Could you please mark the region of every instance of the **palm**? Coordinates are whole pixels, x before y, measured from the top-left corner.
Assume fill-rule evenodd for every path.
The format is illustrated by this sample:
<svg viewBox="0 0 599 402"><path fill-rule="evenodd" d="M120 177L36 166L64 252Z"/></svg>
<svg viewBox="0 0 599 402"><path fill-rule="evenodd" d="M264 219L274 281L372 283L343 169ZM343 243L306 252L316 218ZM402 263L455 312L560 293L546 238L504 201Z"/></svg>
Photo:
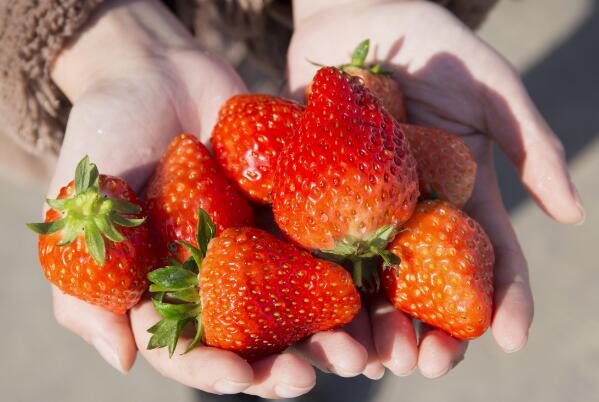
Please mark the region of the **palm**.
<svg viewBox="0 0 599 402"><path fill-rule="evenodd" d="M143 191L143 187L152 172L153 167L172 137L182 132L191 132L206 141L209 137L220 107L229 97L245 90L242 82L226 65L205 58L202 53L195 51L184 51L171 56L171 60L160 60L150 67L121 72L117 77L102 81L78 99L70 116L62 151L50 191L51 196L57 192L58 187L69 180L76 163L82 154L88 154L103 173L124 177L136 191ZM314 384L314 369L304 360L291 352L265 358L250 365L234 353L201 346L182 356L177 356L191 339L182 336L178 351L171 360L165 350L145 350L150 336L146 331L160 319L147 299L130 311L130 317L115 315L53 290L57 318L65 325L81 335L100 350L97 333L103 333L104 342L111 342L120 352L120 367L129 367L132 363L137 349L160 372L185 384L211 392L225 393L246 392L268 397L295 396L308 391ZM363 347L342 331L332 331L308 340L296 350L318 365L325 366L324 360L332 372L340 364L349 369L343 375L356 375L363 370L365 362ZM75 317L88 317L84 322ZM199 377L193 373L205 373ZM219 379L225 381L218 386ZM279 388L282 383L287 389Z"/></svg>
<svg viewBox="0 0 599 402"><path fill-rule="evenodd" d="M486 228L496 251L495 282L495 312L492 327L496 341L505 351L515 351L524 345L532 317L532 303L526 263L512 229L497 186L491 152L492 141L496 141L515 165L532 195L548 214L563 222L573 222L580 218L569 182L560 145L532 104L513 69L497 54L445 10L428 2L386 3L368 7L359 3L339 9L329 9L299 21L288 55L288 91L299 99L316 69L306 59L332 65L345 63L356 44L369 37L371 41L370 61L380 62L392 69L407 99L408 118L413 123L438 127L459 134L469 146L479 164L474 192L465 209ZM412 325L403 314L393 311L385 301L377 300L370 308L374 342L381 361L398 375L417 364L425 376L434 377L445 373L462 357L466 345L438 331L423 326L418 346Z"/></svg>
<svg viewBox="0 0 599 402"><path fill-rule="evenodd" d="M243 84L230 70L216 63L206 61L199 52L182 52L172 56L174 60L158 60L154 65L132 71L124 71L118 76L100 82L78 99L71 113L59 163L50 193L72 175L71 167L80 154L87 153L97 164L104 173L126 177L136 190L140 189L150 173L153 166L172 137L183 131L191 132L203 138L208 138L219 107L230 96L244 90ZM206 74L197 74L201 70Z"/></svg>

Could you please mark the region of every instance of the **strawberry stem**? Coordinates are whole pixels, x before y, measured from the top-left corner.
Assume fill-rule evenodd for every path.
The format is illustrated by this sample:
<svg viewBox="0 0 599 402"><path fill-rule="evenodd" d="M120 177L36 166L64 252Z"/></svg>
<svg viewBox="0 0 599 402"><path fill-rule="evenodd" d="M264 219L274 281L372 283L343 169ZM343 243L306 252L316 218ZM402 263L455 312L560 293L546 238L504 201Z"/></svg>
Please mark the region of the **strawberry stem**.
<svg viewBox="0 0 599 402"><path fill-rule="evenodd" d="M361 288L363 287L363 283L362 279L363 275L363 270L362 259L360 258L354 258L356 259L352 259L353 266L353 270L352 275L354 283L356 287Z"/></svg>
<svg viewBox="0 0 599 402"><path fill-rule="evenodd" d="M398 265L400 262L399 257L385 249L389 242L393 240L399 230L394 225L384 225L360 239L348 235L336 243L334 249L323 251L317 253L319 257L338 263L346 263L351 262L352 268L352 275L355 286L361 290L368 292L378 291L379 281L377 268L382 258L384 267Z"/></svg>

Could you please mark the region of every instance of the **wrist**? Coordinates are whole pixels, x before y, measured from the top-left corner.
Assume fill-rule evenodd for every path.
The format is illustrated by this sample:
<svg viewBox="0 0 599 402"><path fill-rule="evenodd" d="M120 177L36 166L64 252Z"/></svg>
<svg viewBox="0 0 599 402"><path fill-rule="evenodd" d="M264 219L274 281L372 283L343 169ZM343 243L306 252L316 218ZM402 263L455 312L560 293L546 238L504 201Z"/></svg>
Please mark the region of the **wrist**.
<svg viewBox="0 0 599 402"><path fill-rule="evenodd" d="M58 54L50 69L51 78L72 102L78 98L90 87L108 77L117 75L156 63L167 58L169 51L173 49L184 49L194 47L193 38L168 10L155 0L131 1L110 0L98 7L84 29Z"/></svg>

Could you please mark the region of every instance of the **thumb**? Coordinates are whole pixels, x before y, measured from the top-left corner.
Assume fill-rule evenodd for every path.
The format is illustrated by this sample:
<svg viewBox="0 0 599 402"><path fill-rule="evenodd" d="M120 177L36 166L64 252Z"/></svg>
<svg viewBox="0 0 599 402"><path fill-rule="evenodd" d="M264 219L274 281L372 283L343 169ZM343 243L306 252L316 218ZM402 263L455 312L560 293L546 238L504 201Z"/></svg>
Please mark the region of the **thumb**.
<svg viewBox="0 0 599 402"><path fill-rule="evenodd" d="M495 87L496 94L489 90L485 99L485 117L487 129L520 174L522 182L536 203L551 217L561 223L578 224L583 223L585 215L581 200L569 174L563 146L534 105L521 81L515 72L504 64L499 64L504 67L499 69L493 78L502 85Z"/></svg>
<svg viewBox="0 0 599 402"><path fill-rule="evenodd" d="M128 315L120 315L106 311L99 307L84 302L63 293L53 285L53 302L55 318L59 324L73 332L93 346L108 363L123 374L127 373L134 363L137 350L130 326Z"/></svg>

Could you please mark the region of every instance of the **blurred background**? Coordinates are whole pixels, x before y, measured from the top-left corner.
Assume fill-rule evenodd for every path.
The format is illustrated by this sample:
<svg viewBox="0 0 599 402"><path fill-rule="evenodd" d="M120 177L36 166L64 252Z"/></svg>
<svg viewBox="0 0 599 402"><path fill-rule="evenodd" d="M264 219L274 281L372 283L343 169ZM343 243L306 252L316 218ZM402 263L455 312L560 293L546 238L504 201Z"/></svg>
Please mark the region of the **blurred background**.
<svg viewBox="0 0 599 402"><path fill-rule="evenodd" d="M504 199L528 260L536 305L535 317L527 348L512 355L502 354L494 344L489 334L470 344L465 360L445 377L437 380L427 380L417 373L407 378L396 378L389 374L377 383L361 378L335 380L334 384L318 388L301 400L336 401L445 401L449 402L525 400L529 402L576 401L599 401L599 260L595 254L599 241L599 5L596 0L502 0L478 33L512 62L521 73L534 101L564 143L573 178L579 189L587 211L586 223L581 226L561 226L549 220L530 201L508 163L499 154L496 162ZM49 286L38 267L35 236L26 230L24 223L37 219L45 189L34 185L15 184L0 176L0 261L3 265L0 286L0 388L3 401L93 402L98 401L149 401L190 402L199 400L195 392L159 376L140 358L127 377L119 374L100 359L92 348L59 326L53 319Z"/></svg>

